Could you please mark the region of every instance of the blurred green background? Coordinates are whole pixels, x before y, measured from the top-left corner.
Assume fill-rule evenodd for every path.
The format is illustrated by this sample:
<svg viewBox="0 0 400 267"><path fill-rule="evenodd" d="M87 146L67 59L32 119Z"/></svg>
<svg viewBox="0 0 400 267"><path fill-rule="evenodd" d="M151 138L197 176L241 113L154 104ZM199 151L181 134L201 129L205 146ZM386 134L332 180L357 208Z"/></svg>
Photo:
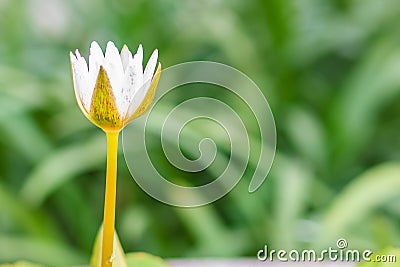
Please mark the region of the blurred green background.
<svg viewBox="0 0 400 267"><path fill-rule="evenodd" d="M64 1L60 0L0 0L0 263L24 259L55 266L88 263L92 244L102 218L105 166L105 135L84 118L75 102L69 65L69 51L78 48L86 57L91 40L97 40L104 49L107 40L113 40L120 49L125 42L133 50L142 42L146 61L154 49L158 47L163 68L191 60L208 60L222 62L241 70L257 83L268 100L275 116L277 131L277 154L270 174L260 189L253 195L246 192L253 169L248 168L246 176L232 192L213 204L194 209L174 208L158 202L141 191L131 177L120 153L116 228L126 251L145 251L165 257L254 257L265 244L274 249L297 249L334 247L338 237L346 238L350 248L374 250L391 245L400 246L400 29L400 3L395 0L293 0L285 1L195 0L187 1L165 0ZM206 171L201 174L206 180L213 176ZM257 161L257 157L252 157L250 165ZM220 156L230 155L219 150ZM255 129L248 130L257 137ZM186 144L189 151L194 144Z"/></svg>

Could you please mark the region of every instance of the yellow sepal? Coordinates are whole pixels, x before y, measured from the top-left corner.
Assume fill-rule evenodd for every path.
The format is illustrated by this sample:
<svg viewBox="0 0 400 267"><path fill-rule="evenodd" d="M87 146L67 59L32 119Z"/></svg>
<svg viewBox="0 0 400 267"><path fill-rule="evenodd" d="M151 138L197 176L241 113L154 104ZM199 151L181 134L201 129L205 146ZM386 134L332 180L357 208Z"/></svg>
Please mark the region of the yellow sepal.
<svg viewBox="0 0 400 267"><path fill-rule="evenodd" d="M105 131L119 131L124 125L118 110L115 98L109 79L105 70L101 65L93 93L89 114L90 118L94 123Z"/></svg>
<svg viewBox="0 0 400 267"><path fill-rule="evenodd" d="M97 234L90 262L90 267L101 267L102 246L103 232L103 226L101 226ZM114 246L113 255L114 253L113 267L127 267L127 264L125 259L125 255L116 232L114 232L114 243L113 248Z"/></svg>

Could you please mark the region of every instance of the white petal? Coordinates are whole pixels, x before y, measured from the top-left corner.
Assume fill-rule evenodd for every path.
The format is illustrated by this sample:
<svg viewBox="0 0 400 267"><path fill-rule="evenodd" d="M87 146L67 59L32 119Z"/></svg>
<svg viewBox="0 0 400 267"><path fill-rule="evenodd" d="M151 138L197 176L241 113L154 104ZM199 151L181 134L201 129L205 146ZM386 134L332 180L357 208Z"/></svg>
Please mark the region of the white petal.
<svg viewBox="0 0 400 267"><path fill-rule="evenodd" d="M129 118L131 117L143 101L149 89L150 89L151 83L153 80L153 76L150 80L146 81L144 81L143 85L136 91L131 101L126 117Z"/></svg>
<svg viewBox="0 0 400 267"><path fill-rule="evenodd" d="M124 81L122 87L122 93L121 91L122 96L120 106L121 106L122 114L124 114L125 116L130 101L132 97L138 82L139 71L138 70L132 62L134 61L131 58L131 63L128 63L128 65L127 69L125 73Z"/></svg>
<svg viewBox="0 0 400 267"><path fill-rule="evenodd" d="M104 68L108 76L117 104L118 109L121 115L123 114L122 105L121 105L123 97L123 90L122 85L124 78L124 73L120 55L118 50L115 46L113 42L109 41L107 45L105 57Z"/></svg>
<svg viewBox="0 0 400 267"><path fill-rule="evenodd" d="M143 49L141 44L140 44L136 53L133 58L134 60L133 64L137 64L136 68L137 67L140 71L140 74L144 75L143 74ZM136 90L140 87L138 87L134 89ZM142 80L139 82L142 82L143 78ZM137 85L140 86L142 85Z"/></svg>
<svg viewBox="0 0 400 267"><path fill-rule="evenodd" d="M70 55L71 66L72 70L73 78L75 93L79 96L79 100L81 100L80 92L82 87L83 82L82 81L82 76L80 71L80 65L78 60L75 55L71 52Z"/></svg>
<svg viewBox="0 0 400 267"><path fill-rule="evenodd" d="M158 57L158 51L157 49L153 51L151 56L145 69L143 77L141 77L141 81L136 88L133 96L129 104L129 108L126 116L127 118L131 117L136 110L144 99L150 87L153 77ZM139 55L140 61L140 68L143 69L142 65L143 53L142 46L140 45L138 50L137 55ZM135 60L136 54L134 58Z"/></svg>
<svg viewBox="0 0 400 267"><path fill-rule="evenodd" d="M78 50L76 50L75 54L82 72L85 77L85 79L87 79L88 73L88 68L85 58L81 56ZM85 84L85 87L87 87L87 84Z"/></svg>
<svg viewBox="0 0 400 267"><path fill-rule="evenodd" d="M143 100L150 86L146 84L142 86L138 89L138 90L134 95L129 106L129 108L127 114L127 118L131 117L136 110L139 106Z"/></svg>
<svg viewBox="0 0 400 267"><path fill-rule="evenodd" d="M132 58L132 54L131 53L126 45L124 45L121 51L121 53L120 55L123 68L123 69L125 73L129 62L129 59Z"/></svg>
<svg viewBox="0 0 400 267"><path fill-rule="evenodd" d="M147 83L151 81L154 74L155 69L158 57L158 51L159 50L155 49L150 58L145 69L144 74L144 82Z"/></svg>
<svg viewBox="0 0 400 267"><path fill-rule="evenodd" d="M143 49L141 43L138 48L137 53L134 55L132 63L132 70L133 78L132 80L132 75L130 75L130 87L132 87L132 92L130 96L130 102L135 92L142 86L143 82L143 65L142 67L143 61Z"/></svg>
<svg viewBox="0 0 400 267"><path fill-rule="evenodd" d="M71 64L73 73L73 77L75 93L77 97L78 101L80 101L83 107L87 110L89 110L88 107L88 103L90 103L90 99L88 95L88 88L87 84L88 72L86 61L80 54L78 50L76 50L76 54L74 55L70 52Z"/></svg>
<svg viewBox="0 0 400 267"><path fill-rule="evenodd" d="M141 45L140 45L137 52L134 57L129 59L127 68L125 72L123 87L123 94L121 106L122 108L124 116L127 112L129 105L132 100L133 96L138 89L142 86L143 80L143 66L142 68L143 50Z"/></svg>
<svg viewBox="0 0 400 267"><path fill-rule="evenodd" d="M102 51L97 42L93 41L91 44L90 48L89 63L89 73L87 81L88 85L88 90L90 98L90 102L92 97L92 96L96 81L97 81L97 77L99 72L100 66L104 64L104 56Z"/></svg>

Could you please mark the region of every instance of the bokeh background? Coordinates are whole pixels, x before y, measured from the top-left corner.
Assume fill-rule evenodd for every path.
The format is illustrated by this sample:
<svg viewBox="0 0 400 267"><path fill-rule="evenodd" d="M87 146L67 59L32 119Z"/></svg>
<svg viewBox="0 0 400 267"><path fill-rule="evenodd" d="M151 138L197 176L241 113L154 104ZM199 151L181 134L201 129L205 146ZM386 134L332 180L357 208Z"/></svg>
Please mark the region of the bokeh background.
<svg viewBox="0 0 400 267"><path fill-rule="evenodd" d="M102 218L105 166L105 135L84 118L75 102L69 65L69 51L77 48L87 56L90 42L97 39L103 48L108 40L113 40L120 49L125 43L134 50L141 42L145 49L145 61L157 47L164 68L178 63L195 60L208 60L221 62L239 69L256 82L268 100L275 117L278 141L276 158L268 178L256 193L248 194L247 189L257 157L252 155L246 176L232 192L213 204L193 209L176 208L158 202L141 191L131 177L121 154L119 164L119 177L116 227L125 251L145 251L165 257L253 257L266 244L272 249L320 249L335 245L338 237L346 238L350 248L375 250L392 245L400 246L400 30L400 3L395 0L294 0L284 1L194 0L186 1L164 0L67 1L57 0L0 0L0 263L25 259L53 266L63 266L88 262L95 236ZM163 103L168 107L187 96L183 92ZM215 89L213 97L226 99L225 92ZM196 178L208 181L213 177L206 171ZM182 144L184 151L196 147L187 142ZM218 152L220 157L230 157L222 148ZM257 139L256 127L248 130ZM183 177L185 184L192 184L190 178Z"/></svg>

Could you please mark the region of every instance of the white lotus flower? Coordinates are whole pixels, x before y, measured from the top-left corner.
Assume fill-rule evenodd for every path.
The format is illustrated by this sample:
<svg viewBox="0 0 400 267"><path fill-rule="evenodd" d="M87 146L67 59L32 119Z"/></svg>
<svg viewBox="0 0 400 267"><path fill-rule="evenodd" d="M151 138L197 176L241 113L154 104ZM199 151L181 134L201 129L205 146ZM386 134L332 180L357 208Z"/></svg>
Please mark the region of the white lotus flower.
<svg viewBox="0 0 400 267"><path fill-rule="evenodd" d="M143 57L143 50L140 44L135 56L130 52L125 44L120 53L112 41L107 43L105 56L96 41L91 43L88 65L85 58L81 56L77 49L74 55L71 51L70 56L75 94L79 106L82 111L89 120L96 125L106 131L119 131L128 123L135 118L145 113L149 108L153 99L158 82L161 70L161 66L160 62L155 73L154 72L157 63L158 55L157 48L152 54L144 70L142 65Z"/></svg>

